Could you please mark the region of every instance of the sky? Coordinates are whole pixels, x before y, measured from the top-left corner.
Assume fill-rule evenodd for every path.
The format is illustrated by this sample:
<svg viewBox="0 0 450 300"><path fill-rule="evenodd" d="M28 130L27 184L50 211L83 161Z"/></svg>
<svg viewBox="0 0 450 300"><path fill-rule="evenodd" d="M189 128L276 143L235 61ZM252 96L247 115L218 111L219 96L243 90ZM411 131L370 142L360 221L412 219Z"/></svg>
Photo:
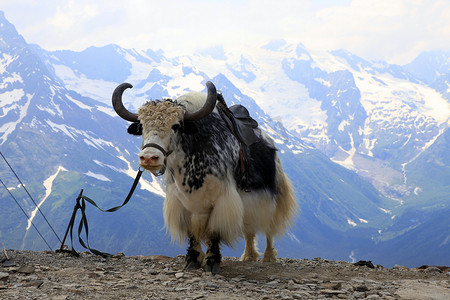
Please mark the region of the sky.
<svg viewBox="0 0 450 300"><path fill-rule="evenodd" d="M291 43L301 42L307 49L323 51L345 49L367 60L380 60L401 65L411 62L421 51L450 50L450 0L235 0L120 0L0 0L0 9L28 43L35 43L47 50L67 49L81 51L89 47L116 44L128 49L134 48L140 50L163 50L166 56L189 55L198 50L223 44L225 50L247 52L254 47L260 47L275 39L284 39Z"/></svg>

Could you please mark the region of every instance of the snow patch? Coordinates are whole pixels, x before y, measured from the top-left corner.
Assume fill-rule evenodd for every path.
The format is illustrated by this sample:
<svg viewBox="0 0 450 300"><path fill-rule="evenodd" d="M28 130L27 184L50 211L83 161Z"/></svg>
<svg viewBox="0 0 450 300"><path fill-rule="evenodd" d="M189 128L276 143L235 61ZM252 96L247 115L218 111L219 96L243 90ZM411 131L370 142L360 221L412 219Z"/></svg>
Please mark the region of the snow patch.
<svg viewBox="0 0 450 300"><path fill-rule="evenodd" d="M53 131L59 132L63 133L75 141L78 139L76 138L80 136L84 137L83 140L87 145L95 148L104 150L104 146L110 147L114 147L113 143L102 139L94 137L92 132L82 131L70 126L63 124L57 124L49 120L44 121L51 127Z"/></svg>
<svg viewBox="0 0 450 300"><path fill-rule="evenodd" d="M327 87L331 87L331 82L329 81L327 81L321 78L314 78L314 80L318 82Z"/></svg>
<svg viewBox="0 0 450 300"><path fill-rule="evenodd" d="M96 173L89 171L87 173L83 173L86 175L97 179L101 181L110 182L111 180L105 176L101 174Z"/></svg>
<svg viewBox="0 0 450 300"><path fill-rule="evenodd" d="M355 263L356 261L355 254L353 250L352 250L349 256L349 258L350 258L352 263Z"/></svg>
<svg viewBox="0 0 450 300"><path fill-rule="evenodd" d="M358 226L357 225L355 222L348 218L347 221L348 224L354 227Z"/></svg>
<svg viewBox="0 0 450 300"><path fill-rule="evenodd" d="M20 100L25 94L26 93L22 90L24 89L15 89L11 91L2 92L0 99L0 107L4 108L5 107L13 104ZM6 115L6 113L5 112L2 116Z"/></svg>
<svg viewBox="0 0 450 300"><path fill-rule="evenodd" d="M46 123L51 126L52 130L58 132L60 131L61 132L68 136L72 139L76 141L75 137L74 136L70 131L69 128L72 129L77 130L74 128L70 127L63 124L57 124L49 120L46 120Z"/></svg>
<svg viewBox="0 0 450 300"><path fill-rule="evenodd" d="M48 113L53 116L57 115L56 114L56 112L50 108L48 107L44 107L40 105L35 106L39 109L39 110L44 111Z"/></svg>
<svg viewBox="0 0 450 300"><path fill-rule="evenodd" d="M379 209L385 213L387 214L391 214L392 212L389 210L379 207L378 209Z"/></svg>
<svg viewBox="0 0 450 300"><path fill-rule="evenodd" d="M83 109L85 109L91 111L92 111L92 107L91 107L87 105L86 105L80 101L79 101L68 95L67 94L67 98L77 105L78 106Z"/></svg>
<svg viewBox="0 0 450 300"><path fill-rule="evenodd" d="M440 247L444 246L448 244L449 244L450 240L450 235L447 235L447 236L442 242L439 246Z"/></svg>
<svg viewBox="0 0 450 300"><path fill-rule="evenodd" d="M32 95L27 94L26 96L28 99L27 101L20 111L20 114L18 120L16 121L11 122L3 124L0 128L0 134L2 134L0 138L0 145L4 143L7 139L8 136L15 130L17 126L23 119L27 114L29 106L31 101Z"/></svg>
<svg viewBox="0 0 450 300"><path fill-rule="evenodd" d="M287 233L290 239L298 243L299 244L301 244L301 241L297 238L295 234L289 231L288 233Z"/></svg>
<svg viewBox="0 0 450 300"><path fill-rule="evenodd" d="M412 192L416 195L418 195L422 192L422 188L418 187L415 187L414 191Z"/></svg>
<svg viewBox="0 0 450 300"><path fill-rule="evenodd" d="M9 65L19 57L17 56L14 57L6 53L2 53L1 55L0 64L0 74L4 74L2 73L6 72L6 67Z"/></svg>
<svg viewBox="0 0 450 300"><path fill-rule="evenodd" d="M358 218L360 222L360 223L364 223L366 224L369 222L367 220L360 218Z"/></svg>
<svg viewBox="0 0 450 300"><path fill-rule="evenodd" d="M112 108L108 107L100 106L96 106L96 108L97 110L102 112L110 116L115 117L120 117L117 114Z"/></svg>
<svg viewBox="0 0 450 300"><path fill-rule="evenodd" d="M150 173L151 174L152 182L150 182L142 178L140 180L141 189L147 190L153 193L165 198L166 194L164 190L154 175ZM137 171L133 170L130 163L122 156L119 156L120 159L127 163L128 167L128 169L127 170L123 170L124 173L133 178L136 176Z"/></svg>
<svg viewBox="0 0 450 300"><path fill-rule="evenodd" d="M26 233L30 229L32 222L35 217L38 210L44 203L45 201L50 195L52 191L52 186L55 179L61 171L67 171L64 167L60 166L59 166L56 172L45 180L44 180L43 184L45 188L45 194L41 201L39 203L37 207L32 211L26 227Z"/></svg>
<svg viewBox="0 0 450 300"><path fill-rule="evenodd" d="M349 136L351 144L351 149L348 151L344 150L340 145L339 147L342 151L348 154L348 156L345 160L341 161L336 160L332 158L331 160L339 164L348 169L355 170L355 165L353 161L354 156L356 153L356 149L354 145L353 134L349 132Z"/></svg>
<svg viewBox="0 0 450 300"><path fill-rule="evenodd" d="M53 65L56 75L64 81L65 85L68 89L76 91L85 97L89 97L96 100L106 104L110 106L110 97L105 97L105 95L111 95L118 83L105 81L103 80L89 79L83 74L76 74L71 68L64 65L58 65ZM79 105L80 102L76 104L83 108L87 106L81 103L82 106Z"/></svg>
<svg viewBox="0 0 450 300"><path fill-rule="evenodd" d="M18 73L14 72L13 72L9 74L9 77L2 78L2 82L0 84L0 89L4 89L5 88L9 85L13 83L18 82L23 83L23 79L22 78ZM1 65L0 63L0 67L1 69ZM1 71L0 73L1 75Z"/></svg>
<svg viewBox="0 0 450 300"><path fill-rule="evenodd" d="M343 130L344 132L345 127L351 124L349 122L348 120L344 120L339 124L338 129L338 130L342 132Z"/></svg>

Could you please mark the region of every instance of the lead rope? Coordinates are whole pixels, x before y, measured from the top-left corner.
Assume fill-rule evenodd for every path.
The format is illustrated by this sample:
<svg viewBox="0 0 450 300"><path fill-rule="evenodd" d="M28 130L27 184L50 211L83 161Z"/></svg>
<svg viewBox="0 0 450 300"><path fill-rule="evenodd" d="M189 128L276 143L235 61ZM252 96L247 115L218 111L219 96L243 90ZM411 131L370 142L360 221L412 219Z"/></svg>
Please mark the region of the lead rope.
<svg viewBox="0 0 450 300"><path fill-rule="evenodd" d="M88 223L85 211L86 209L86 201L93 205L103 212L113 212L118 210L122 207L127 204L134 192L142 174L144 171L139 168L138 172L131 188L126 198L122 204L109 209L105 210L99 207L93 200L88 197L83 195L83 189L81 189L80 193L76 199L76 203L64 237L60 248L55 252L67 252L72 254L78 257L79 256L78 252L74 249L73 244L73 229L75 221L76 214L79 209L81 210L81 217L80 222L78 228L78 234L79 242L84 248L89 250L94 254L99 255L105 258L112 256L111 254L104 252L99 251L90 247L88 239L89 234ZM66 249L64 243L69 232L70 232L71 246L71 250ZM86 239L86 244L81 237L81 235L83 228L85 229Z"/></svg>

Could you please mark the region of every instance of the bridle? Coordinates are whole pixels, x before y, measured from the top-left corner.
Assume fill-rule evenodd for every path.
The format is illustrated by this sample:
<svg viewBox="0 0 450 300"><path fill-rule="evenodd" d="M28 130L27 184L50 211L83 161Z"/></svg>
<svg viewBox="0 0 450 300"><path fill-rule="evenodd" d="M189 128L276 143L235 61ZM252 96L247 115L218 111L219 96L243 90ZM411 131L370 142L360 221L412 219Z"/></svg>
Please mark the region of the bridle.
<svg viewBox="0 0 450 300"><path fill-rule="evenodd" d="M183 120L192 122L200 120L210 115L216 106L217 98L217 92L216 88L212 82L208 81L206 83L207 90L207 94L205 102L203 106L199 109L193 112L189 111L184 112ZM125 90L132 87L132 85L128 83L121 83L114 91L112 97L112 104L115 111L120 117L130 122L140 122L138 115L139 114L128 111L123 104L122 99L122 95ZM167 158L173 151L167 151L159 145L152 143L148 143L143 146L142 150L148 147L152 147L157 149L161 151L165 156L163 168L156 173L152 173L158 176L164 174L166 167Z"/></svg>
<svg viewBox="0 0 450 300"><path fill-rule="evenodd" d="M156 176L160 176L164 174L166 170L167 161L167 157L174 151L172 150L166 151L164 148L157 144L153 143L146 143L142 148L143 151L145 148L149 148L149 147L158 149L161 153L162 152L165 158L164 159L164 164L162 168L156 172L151 172Z"/></svg>

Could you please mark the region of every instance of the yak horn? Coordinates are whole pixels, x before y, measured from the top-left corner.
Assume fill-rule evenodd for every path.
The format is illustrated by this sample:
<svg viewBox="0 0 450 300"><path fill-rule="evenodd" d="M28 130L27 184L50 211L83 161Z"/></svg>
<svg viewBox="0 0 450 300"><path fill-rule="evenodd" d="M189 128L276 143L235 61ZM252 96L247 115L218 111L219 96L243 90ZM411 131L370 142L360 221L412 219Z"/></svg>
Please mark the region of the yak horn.
<svg viewBox="0 0 450 300"><path fill-rule="evenodd" d="M195 112L186 112L184 116L184 120L187 121L196 121L201 119L207 116L212 112L215 107L217 99L217 93L216 88L212 82L208 81L207 83L206 81L207 91L207 98L205 103L204 106L197 111Z"/></svg>
<svg viewBox="0 0 450 300"><path fill-rule="evenodd" d="M122 118L130 122L139 122L138 117L138 115L127 110L124 106L122 100L122 95L125 89L134 87L129 83L123 83L118 86L115 89L112 96L112 104L117 114Z"/></svg>

